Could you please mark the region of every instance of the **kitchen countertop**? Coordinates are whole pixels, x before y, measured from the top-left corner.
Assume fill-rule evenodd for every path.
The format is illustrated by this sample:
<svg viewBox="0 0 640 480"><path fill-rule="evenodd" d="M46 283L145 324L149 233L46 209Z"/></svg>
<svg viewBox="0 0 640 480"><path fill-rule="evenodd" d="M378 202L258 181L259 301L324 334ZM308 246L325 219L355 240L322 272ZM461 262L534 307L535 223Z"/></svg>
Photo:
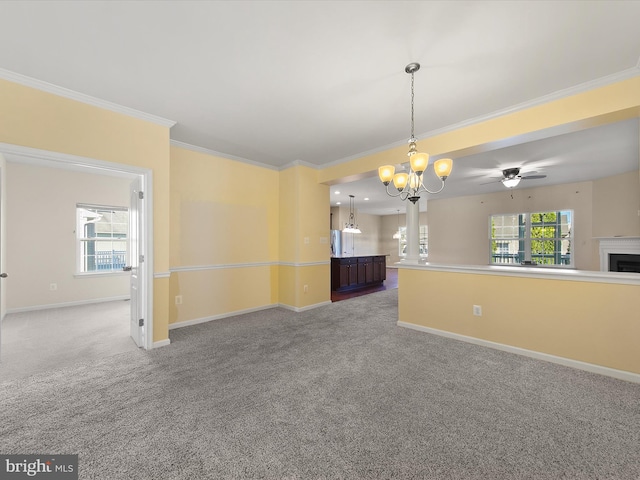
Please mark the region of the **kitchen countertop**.
<svg viewBox="0 0 640 480"><path fill-rule="evenodd" d="M390 254L359 254L357 255L341 255L335 256L337 255L332 255L331 258L354 258L369 257L373 257L390 256Z"/></svg>

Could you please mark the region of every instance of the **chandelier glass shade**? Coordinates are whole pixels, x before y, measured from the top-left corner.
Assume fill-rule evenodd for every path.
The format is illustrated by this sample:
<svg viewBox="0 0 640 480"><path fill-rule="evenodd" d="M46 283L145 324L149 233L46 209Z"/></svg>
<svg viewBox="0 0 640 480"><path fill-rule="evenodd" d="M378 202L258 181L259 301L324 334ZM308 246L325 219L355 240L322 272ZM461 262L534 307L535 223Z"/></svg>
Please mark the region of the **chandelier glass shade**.
<svg viewBox="0 0 640 480"><path fill-rule="evenodd" d="M447 158L438 160L433 163L434 172L441 182L439 189L431 190L424 185L424 173L428 167L430 154L418 152L414 132L414 74L421 66L417 63L411 63L405 68L405 72L411 74L411 135L409 139L409 149L408 153L410 168L409 173L403 172L396 173L394 165L386 165L379 167L378 172L381 182L385 185L388 195L394 197L400 197L403 201L408 199L414 203L418 202L421 193L438 194L444 189L446 180L452 171L453 161ZM392 181L396 191L390 191L389 186Z"/></svg>

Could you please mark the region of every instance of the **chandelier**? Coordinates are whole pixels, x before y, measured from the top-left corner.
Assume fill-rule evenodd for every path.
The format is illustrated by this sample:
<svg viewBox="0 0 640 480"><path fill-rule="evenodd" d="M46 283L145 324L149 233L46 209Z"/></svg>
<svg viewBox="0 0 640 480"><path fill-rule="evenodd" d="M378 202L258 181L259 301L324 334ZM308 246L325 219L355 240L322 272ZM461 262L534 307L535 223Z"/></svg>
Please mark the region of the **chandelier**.
<svg viewBox="0 0 640 480"><path fill-rule="evenodd" d="M421 193L425 192L431 194L435 194L439 193L444 189L445 181L451 172L453 161L450 159L442 159L435 161L433 165L435 173L441 179L441 185L439 189L434 191L427 188L423 182L424 178L423 173L427 168L430 154L417 152L416 141L414 134L414 73L419 70L420 66L418 63L411 63L405 67L405 72L411 74L411 134L409 140L409 149L408 153L410 165L410 173L403 172L395 173L395 167L391 165L386 165L379 167L378 171L380 179L385 186L389 196L396 197L400 197L403 201L408 199L415 204L419 199ZM392 181L398 193L393 193L389 191L389 185Z"/></svg>
<svg viewBox="0 0 640 480"><path fill-rule="evenodd" d="M350 209L349 222L345 223L345 227L342 231L346 233L355 233L359 234L361 231L355 222L354 205L354 195L349 195L350 199Z"/></svg>

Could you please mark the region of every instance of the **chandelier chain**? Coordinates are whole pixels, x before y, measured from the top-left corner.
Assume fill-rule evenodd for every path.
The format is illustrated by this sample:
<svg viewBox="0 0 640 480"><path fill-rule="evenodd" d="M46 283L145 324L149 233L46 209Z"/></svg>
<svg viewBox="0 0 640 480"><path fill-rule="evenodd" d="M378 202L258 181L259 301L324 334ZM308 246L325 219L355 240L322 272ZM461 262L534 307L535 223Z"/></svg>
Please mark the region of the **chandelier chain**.
<svg viewBox="0 0 640 480"><path fill-rule="evenodd" d="M411 76L411 140L409 141L414 141L414 88L414 74L412 71Z"/></svg>

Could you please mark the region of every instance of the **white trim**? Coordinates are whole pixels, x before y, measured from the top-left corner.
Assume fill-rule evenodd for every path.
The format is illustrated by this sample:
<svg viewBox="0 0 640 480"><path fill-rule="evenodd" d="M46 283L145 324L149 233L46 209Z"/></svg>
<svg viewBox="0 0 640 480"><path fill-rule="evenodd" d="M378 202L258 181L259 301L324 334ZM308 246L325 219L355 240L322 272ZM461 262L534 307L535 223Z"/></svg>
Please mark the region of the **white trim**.
<svg viewBox="0 0 640 480"><path fill-rule="evenodd" d="M241 157L216 151L206 148L190 144L176 140L170 140L170 145L188 150L229 160L236 161L271 170L280 170L280 167L278 167L260 162L251 160Z"/></svg>
<svg viewBox="0 0 640 480"><path fill-rule="evenodd" d="M305 161L300 160L296 160L283 165L278 169L281 171L297 166L303 166L317 170L320 170L324 168L324 165L318 165L310 163Z"/></svg>
<svg viewBox="0 0 640 480"><path fill-rule="evenodd" d="M203 147L172 139L169 145L216 157L248 164L251 165L272 170L281 171L297 166L303 166L318 170L319 170L325 167L300 160L293 161L280 166L276 166L245 158L213 150Z"/></svg>
<svg viewBox="0 0 640 480"><path fill-rule="evenodd" d="M252 268L270 266L285 266L302 267L322 265L330 265L330 261L323 261L321 262L307 262L301 263L279 262L263 262L249 263L227 264L201 265L196 265L176 267L171 267L169 272L182 272L206 270L233 269L238 268Z"/></svg>
<svg viewBox="0 0 640 480"><path fill-rule="evenodd" d="M457 123L416 135L417 140L421 140L444 134L500 117L529 109L547 103L565 98L633 78L640 75L640 59L638 65L629 69L586 82L564 89L490 113L465 120ZM389 144L327 163L320 168L328 168L405 145L408 141L404 140Z"/></svg>
<svg viewBox="0 0 640 480"><path fill-rule="evenodd" d="M169 271L165 272L158 272L154 273L153 277L156 278L170 278L171 272Z"/></svg>
<svg viewBox="0 0 640 480"><path fill-rule="evenodd" d="M325 265L330 265L330 260L326 261L310 262L300 262L296 263L292 262L278 262L279 267L280 266L302 267L314 266Z"/></svg>
<svg viewBox="0 0 640 480"><path fill-rule="evenodd" d="M508 352L558 364L623 380L635 383L640 383L640 374L621 370L614 369L607 367L535 351L489 341L445 331L431 328L409 323L398 321L397 326L445 337L478 345Z"/></svg>
<svg viewBox="0 0 640 480"><path fill-rule="evenodd" d="M324 306L330 305L333 303L330 301L327 301L319 303L303 307L296 307L285 304L279 303L278 306L285 309L299 313L317 308Z"/></svg>
<svg viewBox="0 0 640 480"><path fill-rule="evenodd" d="M147 337L144 348L150 350L153 346L153 267L154 263L153 246L153 170L126 164L121 164L63 153L43 150L11 144L0 143L0 153L18 156L17 161L22 161L21 157L27 157L31 159L37 159L54 162L57 168L86 168L98 174L122 174L129 178L142 177L143 190L145 194L145 200L142 205L145 235L145 260L143 264L146 293L144 297L145 306L144 310L145 316Z"/></svg>
<svg viewBox="0 0 640 480"><path fill-rule="evenodd" d="M129 295L124 295L122 296L118 296L93 299L59 303L38 305L32 306L7 309L6 313L8 314L51 309L69 307L117 301L122 301L131 299Z"/></svg>
<svg viewBox="0 0 640 480"><path fill-rule="evenodd" d="M451 265L441 265L426 263L422 264L395 263L399 269L407 269L459 273L534 278L553 280L574 281L615 284L640 285L640 275L636 273L587 271L559 268L526 267L517 265L511 266Z"/></svg>
<svg viewBox="0 0 640 480"><path fill-rule="evenodd" d="M97 174L109 174L113 172L125 172L127 178L133 178L134 175L143 175L151 170L133 165L119 164L107 161L57 152L53 151L48 151L14 144L0 143L0 152L6 155L15 155L19 157L26 157L30 160L44 160L64 164L65 168L74 167L80 167L88 169ZM24 161L18 157L17 161ZM8 161L14 161L13 159Z"/></svg>
<svg viewBox="0 0 640 480"><path fill-rule="evenodd" d="M153 123L170 128L178 122L147 113L81 93L43 81L1 68L0 69L0 78L29 87L67 98L104 109Z"/></svg>
<svg viewBox="0 0 640 480"><path fill-rule="evenodd" d="M229 269L242 268L246 268L261 267L277 265L277 262L262 262L260 263L249 263L227 264L201 265L197 265L177 267L171 267L169 272L178 272L191 271L208 270Z"/></svg>
<svg viewBox="0 0 640 480"><path fill-rule="evenodd" d="M303 307L295 307L281 303L234 311L190 320L186 320L181 322L177 322L169 325L169 330L196 325L213 321L250 313L277 308L283 308L298 313L324 306L329 305L333 302L330 301L323 302Z"/></svg>
<svg viewBox="0 0 640 480"><path fill-rule="evenodd" d="M146 343L144 348L149 350L153 348L154 304L154 240L153 187L153 170L148 170L142 177L142 182L144 197L142 204L144 231L144 240L145 246L144 251L145 259L142 270L144 274L144 279L146 283L145 302L144 309L145 315Z"/></svg>
<svg viewBox="0 0 640 480"><path fill-rule="evenodd" d="M610 264L610 254L625 254L640 255L640 237L603 237L598 239L599 241L600 269L603 272L609 272Z"/></svg>
<svg viewBox="0 0 640 480"><path fill-rule="evenodd" d="M153 343L152 347L153 349L171 345L170 344L170 339L165 339L165 340L154 342Z"/></svg>
<svg viewBox="0 0 640 480"><path fill-rule="evenodd" d="M127 275L127 271L117 270L107 270L103 271L79 272L73 274L74 278L100 278L110 276L123 276Z"/></svg>
<svg viewBox="0 0 640 480"><path fill-rule="evenodd" d="M213 321L249 313L275 308L279 305L273 304L254 308L239 310L234 311L216 315L204 317L196 319L173 323L168 326L169 330L196 325Z"/></svg>

